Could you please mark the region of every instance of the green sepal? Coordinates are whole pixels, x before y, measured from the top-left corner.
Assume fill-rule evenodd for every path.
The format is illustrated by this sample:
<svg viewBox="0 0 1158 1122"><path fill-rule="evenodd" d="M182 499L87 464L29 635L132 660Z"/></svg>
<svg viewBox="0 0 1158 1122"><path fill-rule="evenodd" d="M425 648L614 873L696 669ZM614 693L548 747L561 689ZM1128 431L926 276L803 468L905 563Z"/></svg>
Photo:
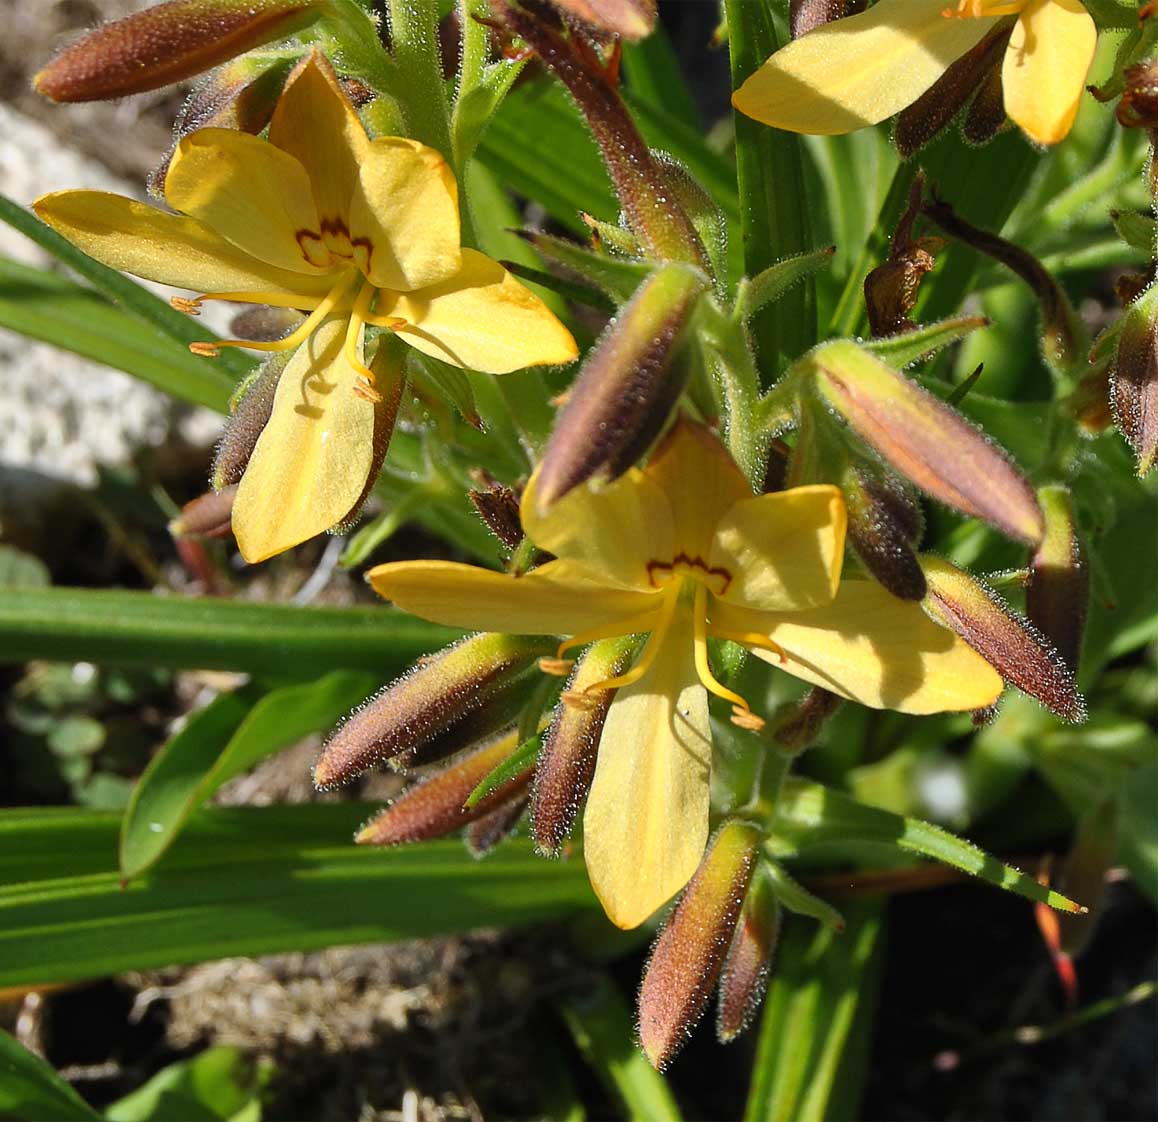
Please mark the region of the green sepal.
<svg viewBox="0 0 1158 1122"><path fill-rule="evenodd" d="M499 788L532 766L537 759L542 746L542 733L529 738L521 744L500 764L495 768L479 783L466 800L465 808L472 808Z"/></svg>

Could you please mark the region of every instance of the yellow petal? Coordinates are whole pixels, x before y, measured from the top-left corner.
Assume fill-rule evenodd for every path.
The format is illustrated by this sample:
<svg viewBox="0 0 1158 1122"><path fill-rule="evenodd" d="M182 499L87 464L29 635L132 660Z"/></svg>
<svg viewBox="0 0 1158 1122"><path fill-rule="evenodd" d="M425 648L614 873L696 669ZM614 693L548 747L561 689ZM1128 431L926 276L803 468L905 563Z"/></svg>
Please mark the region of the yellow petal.
<svg viewBox="0 0 1158 1122"><path fill-rule="evenodd" d="M208 128L190 134L179 142L164 183L166 200L175 209L197 219L245 252L276 267L309 273L322 271L305 257L301 238L308 234L315 242L319 236L319 223L308 176L298 160L263 139L236 130Z"/></svg>
<svg viewBox="0 0 1158 1122"><path fill-rule="evenodd" d="M718 601L712 606L711 627L737 632L763 633L784 649L788 660L782 664L776 652L755 650L762 659L802 679L869 706L919 714L982 708L997 700L1004 686L1000 674L954 633L932 622L917 603L899 600L872 581L844 581L831 604L796 613L760 613Z"/></svg>
<svg viewBox="0 0 1158 1122"><path fill-rule="evenodd" d="M371 142L359 170L359 177L350 207L350 232L353 240L366 239L372 247L367 267L367 276L377 287L406 291L427 287L451 278L462 269L457 188L453 174L440 153L411 139L383 136Z"/></svg>
<svg viewBox="0 0 1158 1122"><path fill-rule="evenodd" d="M718 438L706 427L681 416L653 452L643 472L665 492L672 509L676 550L691 558L707 559L718 523L736 503L753 497L751 487Z"/></svg>
<svg viewBox="0 0 1158 1122"><path fill-rule="evenodd" d="M790 611L828 604L836 594L840 578L847 518L840 489L826 485L813 485L747 499L732 506L719 523L709 559L709 567L726 569L732 578L723 594L727 600L759 610Z"/></svg>
<svg viewBox="0 0 1158 1122"><path fill-rule="evenodd" d="M406 611L430 621L471 630L527 634L572 635L659 608L659 596L610 588L595 581L581 567L565 561L552 561L519 578L465 564L440 561L411 561L380 565L368 571L367 578L378 593Z"/></svg>
<svg viewBox="0 0 1158 1122"><path fill-rule="evenodd" d="M269 141L298 159L309 176L320 218L329 226L339 222L348 232L349 212L359 179L359 168L368 155L370 141L351 103L342 90L329 64L316 50L291 75L278 102L269 128Z"/></svg>
<svg viewBox="0 0 1158 1122"><path fill-rule="evenodd" d="M641 680L620 690L611 705L600 740L596 769L584 816L584 855L591 883L609 918L620 928L635 928L687 884L702 858L708 835L711 745L706 692L695 674L690 616L684 608L683 617L675 621L655 662Z"/></svg>
<svg viewBox="0 0 1158 1122"><path fill-rule="evenodd" d="M406 342L425 353L457 366L498 374L533 365L571 363L579 351L570 333L538 297L525 288L499 264L475 250L462 249L462 270L448 281L409 294L380 293L376 314L403 318L407 325L396 329Z"/></svg>
<svg viewBox="0 0 1158 1122"><path fill-rule="evenodd" d="M351 514L362 496L374 460L375 406L353 392L358 376L343 355L346 319L339 316L325 321L291 359L278 382L271 417L261 435L240 484L232 515L234 533L242 556L250 563L261 561L333 527Z"/></svg>
<svg viewBox="0 0 1158 1122"><path fill-rule="evenodd" d="M538 511L537 494L538 471L534 474L523 495L519 514L526 533L538 547L599 574L608 584L649 590L654 588L647 565L656 560L670 563L675 551L669 502L663 491L640 470L632 469L596 492L585 486L577 487L552 504L544 514Z"/></svg>
<svg viewBox="0 0 1158 1122"><path fill-rule="evenodd" d="M997 21L992 18L949 19L941 15L947 0L881 0L863 13L823 25L779 50L732 95L735 109L765 124L796 132L827 135L847 133L888 118L917 99L942 75L949 65L980 41Z"/></svg>
<svg viewBox="0 0 1158 1122"><path fill-rule="evenodd" d="M1068 134L1075 118L1096 47L1097 31L1094 21L1078 0L1030 0L1015 25L1005 54L1002 71L1003 96L1007 114L1032 140L1045 145L1057 143Z"/></svg>
<svg viewBox="0 0 1158 1122"><path fill-rule="evenodd" d="M331 286L333 281L280 269L251 257L195 219L175 215L115 194L92 191L64 191L43 196L32 205L38 216L83 251L110 267L163 283L200 292L257 290L282 294L323 295Z"/></svg>

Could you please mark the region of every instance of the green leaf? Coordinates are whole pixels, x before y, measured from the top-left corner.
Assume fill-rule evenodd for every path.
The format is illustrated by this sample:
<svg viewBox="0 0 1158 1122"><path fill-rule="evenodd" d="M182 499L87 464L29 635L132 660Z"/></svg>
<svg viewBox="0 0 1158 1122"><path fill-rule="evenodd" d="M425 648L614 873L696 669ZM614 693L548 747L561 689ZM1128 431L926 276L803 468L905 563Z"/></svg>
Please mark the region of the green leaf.
<svg viewBox="0 0 1158 1122"><path fill-rule="evenodd" d="M805 184L805 151L801 136L768 127L734 112L744 273L754 277L783 258L814 250ZM762 368L773 378L784 358L795 358L817 342L815 284L809 278L778 302L765 307L752 321L753 334ZM768 0L725 0L730 49L732 88L737 89L787 38L785 30L776 27Z"/></svg>
<svg viewBox="0 0 1158 1122"><path fill-rule="evenodd" d="M763 864L776 897L787 910L809 916L838 932L845 931L846 922L838 911L803 887L777 862L765 858Z"/></svg>
<svg viewBox="0 0 1158 1122"><path fill-rule="evenodd" d="M252 603L211 598L179 599L128 591L51 588L0 591L0 662L15 663L36 659L106 663L129 666L223 669L306 678L316 675L318 667L372 670L384 677L401 671L419 656L446 645L461 634L384 607L338 609Z"/></svg>
<svg viewBox="0 0 1158 1122"><path fill-rule="evenodd" d="M927 355L961 340L979 328L986 327L988 320L979 316L961 316L935 322L912 331L884 337L865 340L861 345L894 368L900 370Z"/></svg>
<svg viewBox="0 0 1158 1122"><path fill-rule="evenodd" d="M1059 893L1037 883L1036 879L1004 864L968 842L931 823L865 805L847 795L808 780L790 777L783 786L769 849L779 857L801 856L823 848L854 843L885 847L895 853L904 853L934 859L1029 899L1068 912L1080 912L1080 906Z"/></svg>
<svg viewBox="0 0 1158 1122"><path fill-rule="evenodd" d="M787 923L777 954L775 976L766 998L753 1067L753 1077L744 1116L746 1122L820 1122L857 1118L885 952L881 903L856 900L847 908L849 927L842 935L830 928L797 921Z"/></svg>
<svg viewBox="0 0 1158 1122"><path fill-rule="evenodd" d="M254 683L220 696L191 716L183 728L155 755L136 786L121 826L120 865L123 876L129 880L152 866L169 848L191 815L224 783L277 751L314 732L327 730L380 683L374 675L336 670L314 682L266 691Z"/></svg>
<svg viewBox="0 0 1158 1122"><path fill-rule="evenodd" d="M71 809L40 808L0 811L0 986L49 983L233 956L314 950L334 945L418 938L481 927L532 923L598 910L581 861L549 862L534 855L529 844L515 839L480 863L468 855L457 839L385 850L353 845L350 838L375 808L363 803L204 809L193 818L162 863L124 888L116 863L117 815Z"/></svg>
<svg viewBox="0 0 1158 1122"><path fill-rule="evenodd" d="M653 1069L637 1045L632 1015L618 990L606 976L596 975L580 994L569 994L559 1002L560 1012L575 1042L607 1090L621 1102L628 1122L679 1122L680 1114L671 1091L662 1076Z"/></svg>
<svg viewBox="0 0 1158 1122"><path fill-rule="evenodd" d="M737 295L735 313L737 319L746 320L768 304L780 298L795 284L830 264L834 253L834 246L810 253L799 254L775 263L751 279L742 281Z"/></svg>
<svg viewBox="0 0 1158 1122"><path fill-rule="evenodd" d="M133 280L86 255L28 211L5 196L0 195L0 220L16 229L87 280L102 294L181 344L216 338L204 325L178 311ZM257 360L237 350L225 350L216 361L231 375L230 382L237 380L252 370Z"/></svg>
<svg viewBox="0 0 1158 1122"><path fill-rule="evenodd" d="M11 1036L0 1029L0 1117L7 1119L21 1119L30 1122L93 1122L102 1118L44 1060L28 1051Z"/></svg>
<svg viewBox="0 0 1158 1122"><path fill-rule="evenodd" d="M225 413L234 383L228 372L212 360L194 356L186 347L141 318L120 308L101 295L60 276L0 259L0 325L126 372L183 400Z"/></svg>
<svg viewBox="0 0 1158 1122"><path fill-rule="evenodd" d="M260 1086L272 1069L268 1065L262 1070L238 1048L224 1046L210 1047L190 1060L173 1063L160 1070L144 1085L113 1103L104 1111L107 1122L261 1122Z"/></svg>
<svg viewBox="0 0 1158 1122"><path fill-rule="evenodd" d="M542 733L529 738L521 744L501 763L495 768L479 783L466 800L465 807L471 808L494 791L533 765L537 759L542 747Z"/></svg>

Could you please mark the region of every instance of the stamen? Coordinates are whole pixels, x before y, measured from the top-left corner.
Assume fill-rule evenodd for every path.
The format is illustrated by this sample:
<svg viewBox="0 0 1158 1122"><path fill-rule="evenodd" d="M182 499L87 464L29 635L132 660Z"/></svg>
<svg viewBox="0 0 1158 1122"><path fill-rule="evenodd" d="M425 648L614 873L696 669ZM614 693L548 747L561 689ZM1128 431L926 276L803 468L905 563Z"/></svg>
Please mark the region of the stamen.
<svg viewBox="0 0 1158 1122"><path fill-rule="evenodd" d="M662 604L660 609L622 618L604 626L593 628L577 634L560 644L556 652L556 658L562 659L566 651L583 646L601 639L614 638L635 633L652 631L657 620L662 617Z"/></svg>
<svg viewBox="0 0 1158 1122"><path fill-rule="evenodd" d="M538 667L542 672L553 676L564 677L570 673L574 666L574 659L541 657L538 661Z"/></svg>
<svg viewBox="0 0 1158 1122"><path fill-rule="evenodd" d="M227 340L189 343L191 353L208 357L215 357L223 347L234 347L262 351L277 352L296 348L308 338L327 315L338 305L352 281L358 274L352 270L343 275L327 295L319 301L309 316L292 332L282 339L271 342L258 342L246 340Z"/></svg>
<svg viewBox="0 0 1158 1122"><path fill-rule="evenodd" d="M370 305L377 290L367 279L362 285L356 298L348 324L344 347L344 351L347 362L358 375L360 380L354 387L355 395L372 402L380 402L382 397L374 387L376 380L375 375L358 356L358 345L362 338L363 329L368 317Z"/></svg>
<svg viewBox="0 0 1158 1122"><path fill-rule="evenodd" d="M764 728L766 723L763 718L749 710L734 705L730 722L743 730L758 732Z"/></svg>
<svg viewBox="0 0 1158 1122"><path fill-rule="evenodd" d="M757 632L746 632L723 629L713 626L710 633L714 637L732 641L743 646L768 650L777 655L781 664L785 664L789 661L786 651L769 637Z"/></svg>
<svg viewBox="0 0 1158 1122"><path fill-rule="evenodd" d="M646 674L657 657L665 639L678 606L680 585L673 585L665 595L655 625L642 653L633 667L624 674L597 682L585 688L586 693L610 689L618 689L636 682ZM618 634L628 633L625 629Z"/></svg>
<svg viewBox="0 0 1158 1122"><path fill-rule="evenodd" d="M708 589L704 584L697 582L693 609L694 623L694 664L700 681L711 693L733 703L735 713L739 712L747 715L747 719L763 722L751 712L750 706L742 696L722 685L713 675L709 664L707 646L707 603ZM734 723L738 723L733 716Z"/></svg>
<svg viewBox="0 0 1158 1122"><path fill-rule="evenodd" d="M208 300L241 303L248 303L305 310L314 309L323 301L324 297L264 292L237 291L231 292L208 293L192 298L176 296L170 298L170 305L177 310L190 315L199 316L201 305Z"/></svg>

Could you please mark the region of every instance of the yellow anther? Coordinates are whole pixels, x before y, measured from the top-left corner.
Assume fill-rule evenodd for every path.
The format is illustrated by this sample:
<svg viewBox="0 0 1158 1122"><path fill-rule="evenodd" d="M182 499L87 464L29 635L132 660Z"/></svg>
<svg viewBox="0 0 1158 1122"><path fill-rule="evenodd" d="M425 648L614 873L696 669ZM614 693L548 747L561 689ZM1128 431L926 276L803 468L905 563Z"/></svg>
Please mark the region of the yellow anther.
<svg viewBox="0 0 1158 1122"><path fill-rule="evenodd" d="M574 666L574 659L541 657L538 661L539 670L552 676L565 677L570 673Z"/></svg>
<svg viewBox="0 0 1158 1122"><path fill-rule="evenodd" d="M202 298L189 298L177 296L170 297L170 305L176 310L185 314L196 316L200 314L200 307Z"/></svg>
<svg viewBox="0 0 1158 1122"><path fill-rule="evenodd" d="M749 731L757 732L763 729L766 723L764 719L745 707L734 705L730 722L740 728Z"/></svg>
<svg viewBox="0 0 1158 1122"><path fill-rule="evenodd" d="M220 352L220 344L206 341L196 341L188 344L188 349L194 354L203 357L217 357Z"/></svg>
<svg viewBox="0 0 1158 1122"><path fill-rule="evenodd" d="M359 378L352 386L352 391L355 396L372 404L378 404L382 402L383 398L382 394L371 385L366 382L363 378Z"/></svg>

